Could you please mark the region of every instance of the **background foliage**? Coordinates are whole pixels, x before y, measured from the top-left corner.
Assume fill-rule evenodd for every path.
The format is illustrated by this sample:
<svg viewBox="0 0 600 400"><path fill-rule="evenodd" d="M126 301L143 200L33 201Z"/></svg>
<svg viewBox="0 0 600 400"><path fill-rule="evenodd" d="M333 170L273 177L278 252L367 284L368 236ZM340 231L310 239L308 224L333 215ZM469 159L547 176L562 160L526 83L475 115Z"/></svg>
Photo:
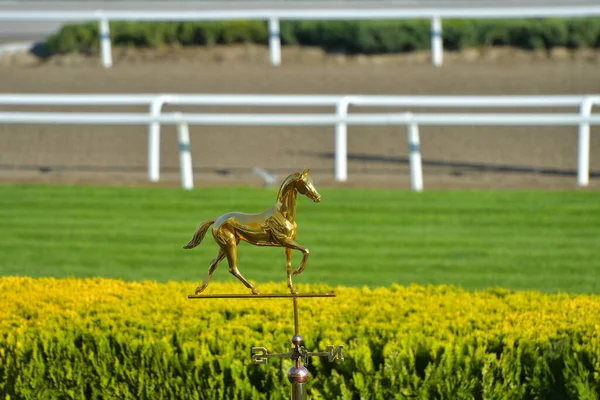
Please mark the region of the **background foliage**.
<svg viewBox="0 0 600 400"><path fill-rule="evenodd" d="M571 48L600 47L600 18L576 19L459 20L443 20L443 38L445 50L458 50L475 46L509 46L525 49L548 49L559 46ZM331 52L374 54L407 52L417 50L428 50L430 46L430 22L425 20L368 21L281 21L281 40L284 45L316 46ZM248 43L268 44L268 30L266 21L187 22L114 22L110 24L112 41L116 46L155 47L166 45L201 46L220 44ZM98 47L98 23L65 25L59 32L48 39L47 44L53 53L96 51Z"/></svg>
<svg viewBox="0 0 600 400"><path fill-rule="evenodd" d="M0 278L0 394L4 398L142 399L149 398L214 399L289 399L286 371L291 365L289 360L270 360L266 366L250 364L250 347L260 345L272 352L286 351L292 333L292 315L289 300L187 300L195 284L186 282L164 284L97 279L7 278ZM315 399L379 399L426 398L479 399L487 398L526 399L534 398L591 399L600 395L600 297L593 295L546 294L500 290L469 292L446 286L393 286L377 289L336 287L337 299L300 299L300 329L309 350L325 350L327 345L344 344L345 360L341 365L315 359L310 365L309 395ZM212 293L240 292L240 285L216 283L209 288ZM325 292L333 288L322 285L301 285L301 291ZM262 285L265 292L285 292L285 283Z"/></svg>

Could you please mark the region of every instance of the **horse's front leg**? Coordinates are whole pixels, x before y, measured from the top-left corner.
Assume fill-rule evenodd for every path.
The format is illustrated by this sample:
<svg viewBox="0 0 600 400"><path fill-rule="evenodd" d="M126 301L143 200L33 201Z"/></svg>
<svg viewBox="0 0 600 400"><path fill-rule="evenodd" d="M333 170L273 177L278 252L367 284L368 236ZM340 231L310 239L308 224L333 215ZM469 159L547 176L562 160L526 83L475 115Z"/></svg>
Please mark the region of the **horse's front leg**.
<svg viewBox="0 0 600 400"><path fill-rule="evenodd" d="M299 274L305 269L307 260L309 255L309 250L292 239L283 235L278 235L274 232L274 236L278 243L286 249L287 263L286 262L288 281L288 286L293 294L297 294L297 291L293 287L291 277ZM291 250L295 250L294 249L302 252L303 256L302 260L298 268L291 274L292 265L291 264Z"/></svg>
<svg viewBox="0 0 600 400"><path fill-rule="evenodd" d="M301 262L298 268L293 272L293 276L295 276L303 272L306 266L307 260L309 255L309 251L307 247L300 246L299 251L300 249L303 253L303 257Z"/></svg>
<svg viewBox="0 0 600 400"><path fill-rule="evenodd" d="M292 294L296 294L299 292L293 287L292 278L291 280L292 274L292 250L293 249L285 247L286 258L286 262L287 282L288 288L289 288Z"/></svg>

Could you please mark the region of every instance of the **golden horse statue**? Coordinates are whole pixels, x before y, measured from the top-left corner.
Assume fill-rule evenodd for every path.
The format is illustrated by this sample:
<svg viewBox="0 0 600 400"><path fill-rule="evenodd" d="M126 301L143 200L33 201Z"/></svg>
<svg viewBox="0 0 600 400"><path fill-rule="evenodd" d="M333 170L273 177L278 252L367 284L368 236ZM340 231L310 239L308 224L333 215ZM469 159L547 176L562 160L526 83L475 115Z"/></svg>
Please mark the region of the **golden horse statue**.
<svg viewBox="0 0 600 400"><path fill-rule="evenodd" d="M196 230L191 240L183 248L190 249L195 247L201 243L208 229L212 224L212 234L214 239L220 247L217 254L210 263L207 276L202 285L197 287L195 291L196 296L205 290L218 263L227 256L230 272L255 294L259 293L257 289L240 274L237 263L237 246L241 240L257 246L269 246L284 247L287 260L286 264L287 272L287 285L293 295L298 293L292 283L292 250L300 250L304 255L298 268L293 273L294 277L305 269L310 250L295 241L297 233L297 225L295 221L297 202L297 193L304 195L317 203L321 201L321 197L314 185L309 173L309 168L302 171L290 174L282 183L279 190L276 203L261 213L251 214L236 212L229 212L217 218L203 222Z"/></svg>

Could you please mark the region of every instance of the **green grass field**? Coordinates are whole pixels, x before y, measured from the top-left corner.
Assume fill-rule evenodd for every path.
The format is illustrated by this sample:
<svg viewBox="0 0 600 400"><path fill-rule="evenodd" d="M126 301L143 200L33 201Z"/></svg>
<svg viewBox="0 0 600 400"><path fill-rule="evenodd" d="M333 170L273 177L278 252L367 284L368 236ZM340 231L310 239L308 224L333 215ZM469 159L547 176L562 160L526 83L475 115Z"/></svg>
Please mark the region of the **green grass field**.
<svg viewBox="0 0 600 400"><path fill-rule="evenodd" d="M306 271L294 280L299 283L322 282L332 285L383 286L393 283L451 284L470 289L498 287L547 291L600 292L600 193L591 191L428 191L419 194L406 191L319 188L324 200L318 205L303 197L299 198L297 222L299 226L298 241L310 248L311 254ZM177 188L114 188L29 185L1 185L0 190L0 275L104 277L132 280L170 280L201 281L218 247L210 235L195 250L182 250L198 223L229 211L258 212L275 202L276 190L257 188L199 188L189 193ZM282 248L260 248L242 243L239 254L239 270L252 282L283 281L285 277L285 257ZM213 276L213 281L233 280L224 261ZM294 253L294 265L300 261L300 253Z"/></svg>

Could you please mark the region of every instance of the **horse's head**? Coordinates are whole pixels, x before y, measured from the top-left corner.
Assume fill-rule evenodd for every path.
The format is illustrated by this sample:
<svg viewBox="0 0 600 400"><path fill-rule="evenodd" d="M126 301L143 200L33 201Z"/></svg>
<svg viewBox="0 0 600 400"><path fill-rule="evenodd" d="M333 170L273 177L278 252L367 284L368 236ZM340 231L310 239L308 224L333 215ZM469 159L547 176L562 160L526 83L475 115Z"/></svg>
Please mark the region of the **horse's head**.
<svg viewBox="0 0 600 400"><path fill-rule="evenodd" d="M299 193L306 196L310 199L317 203L321 202L321 196L318 192L314 185L313 181L309 175L309 169L304 169L300 174L300 175L296 182L296 188Z"/></svg>

